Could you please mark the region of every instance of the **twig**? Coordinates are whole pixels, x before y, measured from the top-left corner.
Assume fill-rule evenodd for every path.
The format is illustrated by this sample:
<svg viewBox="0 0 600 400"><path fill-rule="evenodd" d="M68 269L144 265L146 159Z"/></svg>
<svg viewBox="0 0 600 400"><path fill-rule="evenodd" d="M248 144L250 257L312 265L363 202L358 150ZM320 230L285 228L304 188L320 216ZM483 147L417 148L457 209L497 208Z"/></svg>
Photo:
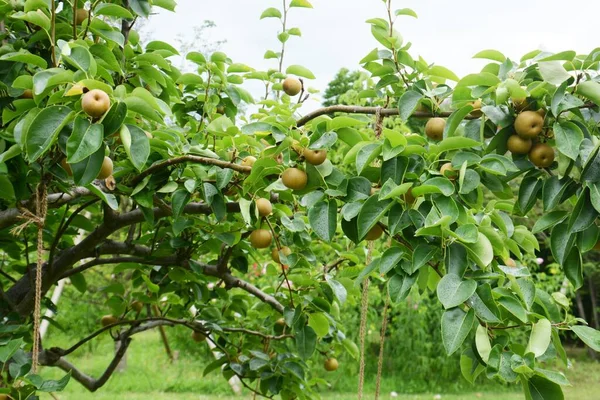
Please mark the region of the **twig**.
<svg viewBox="0 0 600 400"><path fill-rule="evenodd" d="M161 169L174 165L188 162L195 163L218 166L222 168L227 168L241 173L250 174L252 168L248 166L244 166L221 160L198 156L189 155L169 159L153 165L132 179L130 183L131 186L135 186L147 176L152 174Z"/></svg>
<svg viewBox="0 0 600 400"><path fill-rule="evenodd" d="M289 291L291 308L293 309L295 308L293 300L293 294L290 283L288 279L287 274L285 270L286 266L281 263L281 259L279 263L284 277L284 278ZM277 251L281 251L281 244L279 240L273 227L268 218L265 218L266 221L271 231L274 238L275 238L277 249Z"/></svg>
<svg viewBox="0 0 600 400"><path fill-rule="evenodd" d="M343 105L335 105L332 106L321 108L314 111L299 119L296 123L297 127L301 127L310 121L322 115L340 112L354 114L376 114L378 107L357 106ZM434 114L427 112L416 111L410 116L416 118L430 118L435 116L444 117L448 117L453 113L449 112L445 112ZM385 108L380 110L380 116L392 116L399 115L399 108ZM463 119L476 119L476 117L468 115Z"/></svg>

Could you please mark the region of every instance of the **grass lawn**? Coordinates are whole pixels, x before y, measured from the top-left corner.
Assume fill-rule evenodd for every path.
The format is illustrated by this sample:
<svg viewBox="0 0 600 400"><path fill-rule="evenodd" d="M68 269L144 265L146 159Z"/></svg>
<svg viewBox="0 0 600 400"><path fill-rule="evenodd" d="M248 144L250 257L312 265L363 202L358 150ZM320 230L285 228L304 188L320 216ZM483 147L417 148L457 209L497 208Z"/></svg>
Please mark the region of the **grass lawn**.
<svg viewBox="0 0 600 400"><path fill-rule="evenodd" d="M94 393L90 393L75 381L70 382L64 392L54 394L61 400L146 400L150 399L173 400L230 400L250 397L249 393L239 397L231 397L231 390L222 377L214 372L203 378L202 373L206 360L197 360L192 357L184 357L172 364L168 362L157 332L148 332L135 338L128 352L128 367L123 373L115 373L106 385ZM600 364L575 360L572 368L564 372L574 386L564 388L565 399L584 400L592 400L600 398ZM100 342L93 357L83 351L74 353L69 359L76 365L87 373L95 377L99 376L111 360L113 352L112 343L109 338L105 337ZM464 400L492 399L497 400L520 400L524 398L516 385L515 392L498 392L488 387L479 391L474 390L460 394L440 393L441 399ZM357 398L355 387L349 387L342 393L323 393L323 400L353 400ZM401 394L395 399L404 400L433 400L436 393L430 394ZM41 372L44 377L58 379L64 374L55 368L44 368ZM379 397L383 399L392 399L388 390L394 387L394 382L390 379L381 386L388 389ZM60 345L50 338L45 346ZM366 393L364 399L370 399L374 397L372 393ZM40 399L47 400L53 399L48 395L42 395Z"/></svg>

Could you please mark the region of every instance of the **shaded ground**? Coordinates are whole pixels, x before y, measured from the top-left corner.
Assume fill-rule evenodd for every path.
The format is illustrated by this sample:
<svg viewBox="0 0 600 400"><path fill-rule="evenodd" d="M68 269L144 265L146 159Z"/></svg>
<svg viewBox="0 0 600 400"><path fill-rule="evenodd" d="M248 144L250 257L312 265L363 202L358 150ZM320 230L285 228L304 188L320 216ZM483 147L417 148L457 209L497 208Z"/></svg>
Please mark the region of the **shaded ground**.
<svg viewBox="0 0 600 400"><path fill-rule="evenodd" d="M171 365L165 362L165 354L156 332L149 332L143 335L137 336L128 353L128 369L122 373L116 373L107 384L96 393L89 393L76 382L71 382L64 392L55 394L61 400L146 400L150 399L173 400L236 400L249 398L251 396L232 397L230 389L222 377L215 373L203 378L202 373L205 362L183 358ZM565 371L573 386L564 389L566 399L591 400L599 398L600 388L600 363L575 361L572 369ZM78 366L93 376L99 376L112 357L112 344L107 340L98 347L94 357L84 354L76 355L70 359ZM481 399L500 400L522 400L524 396L515 385L515 392L498 392L492 388L486 388L479 392L458 394L440 393L441 399L460 400L477 400ZM348 394L335 393L323 394L323 400L355 400L357 396L353 387L348 387ZM419 395L401 394L394 399L403 400L433 400L436 393ZM42 375L55 378L62 376L59 370L51 368L44 368ZM382 388L394 388L394 383L390 380L383 383ZM387 389L379 399L393 399ZM364 399L370 399L374 397L372 393L366 393ZM53 399L48 395L42 395L43 400ZM213 393L210 395L201 395L201 393Z"/></svg>

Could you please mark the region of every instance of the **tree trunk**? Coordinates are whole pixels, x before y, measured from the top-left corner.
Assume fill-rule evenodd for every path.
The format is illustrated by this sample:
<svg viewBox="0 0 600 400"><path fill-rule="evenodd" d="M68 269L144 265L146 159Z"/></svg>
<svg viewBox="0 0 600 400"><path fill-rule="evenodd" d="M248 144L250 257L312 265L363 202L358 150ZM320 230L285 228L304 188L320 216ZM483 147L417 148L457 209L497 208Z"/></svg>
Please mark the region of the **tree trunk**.
<svg viewBox="0 0 600 400"><path fill-rule="evenodd" d="M597 300L596 289L594 283L594 279L593 281L594 274L590 274L588 278L589 292L591 300L592 310L592 316L591 318L593 322L594 326L596 330L600 329L600 325L599 321L598 312Z"/></svg>
<svg viewBox="0 0 600 400"><path fill-rule="evenodd" d="M579 317L587 321L587 319L585 316L585 310L582 298L579 292L576 292L576 298L577 308L578 306ZM587 346L586 345L587 352L590 358L594 360L596 359L596 355L594 350L593 350Z"/></svg>

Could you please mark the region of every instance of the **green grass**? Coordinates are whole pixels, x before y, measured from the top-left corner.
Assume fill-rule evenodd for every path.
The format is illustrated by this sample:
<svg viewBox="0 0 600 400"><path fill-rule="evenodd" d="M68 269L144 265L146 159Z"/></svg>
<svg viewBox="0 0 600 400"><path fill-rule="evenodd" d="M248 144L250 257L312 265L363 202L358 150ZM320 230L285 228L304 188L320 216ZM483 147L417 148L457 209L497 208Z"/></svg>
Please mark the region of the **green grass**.
<svg viewBox="0 0 600 400"><path fill-rule="evenodd" d="M209 360L207 350L189 349L174 363L169 363L157 332L149 332L136 336L129 349L126 370L114 374L106 385L94 393L90 393L76 382L72 381L63 392L56 395L62 400L146 400L150 399L173 400L231 400L240 398L232 397L230 387L219 374L213 373L204 378L201 373ZM565 372L573 385L564 389L566 399L589 400L596 399L600 390L600 363L574 360L573 367ZM98 340L93 357L89 352L89 348L82 348L68 358L87 374L97 377L102 373L112 358L114 351L112 342L109 337L105 336ZM497 386L484 386L479 390L465 390L462 394L448 393L457 390L451 389L440 393L442 400L477 400L481 399L506 400L520 400L524 398L517 387L504 388ZM332 380L338 379L343 385L336 385L337 391L343 393L323 393L323 400L353 400L357 398L354 377L342 378L344 372L337 372L337 376L331 376ZM401 377L388 377L382 384L382 399L392 399L390 392L394 388ZM411 400L432 400L436 393L430 394L402 394L396 399ZM44 377L56 379L62 377L62 372L54 368L44 368L41 372ZM67 341L63 336L51 337L45 342L45 346L65 345ZM178 348L174 331L169 331L173 347ZM365 393L365 399L373 399L373 393ZM41 399L50 400L51 396L43 395ZM247 392L241 398L250 398Z"/></svg>

